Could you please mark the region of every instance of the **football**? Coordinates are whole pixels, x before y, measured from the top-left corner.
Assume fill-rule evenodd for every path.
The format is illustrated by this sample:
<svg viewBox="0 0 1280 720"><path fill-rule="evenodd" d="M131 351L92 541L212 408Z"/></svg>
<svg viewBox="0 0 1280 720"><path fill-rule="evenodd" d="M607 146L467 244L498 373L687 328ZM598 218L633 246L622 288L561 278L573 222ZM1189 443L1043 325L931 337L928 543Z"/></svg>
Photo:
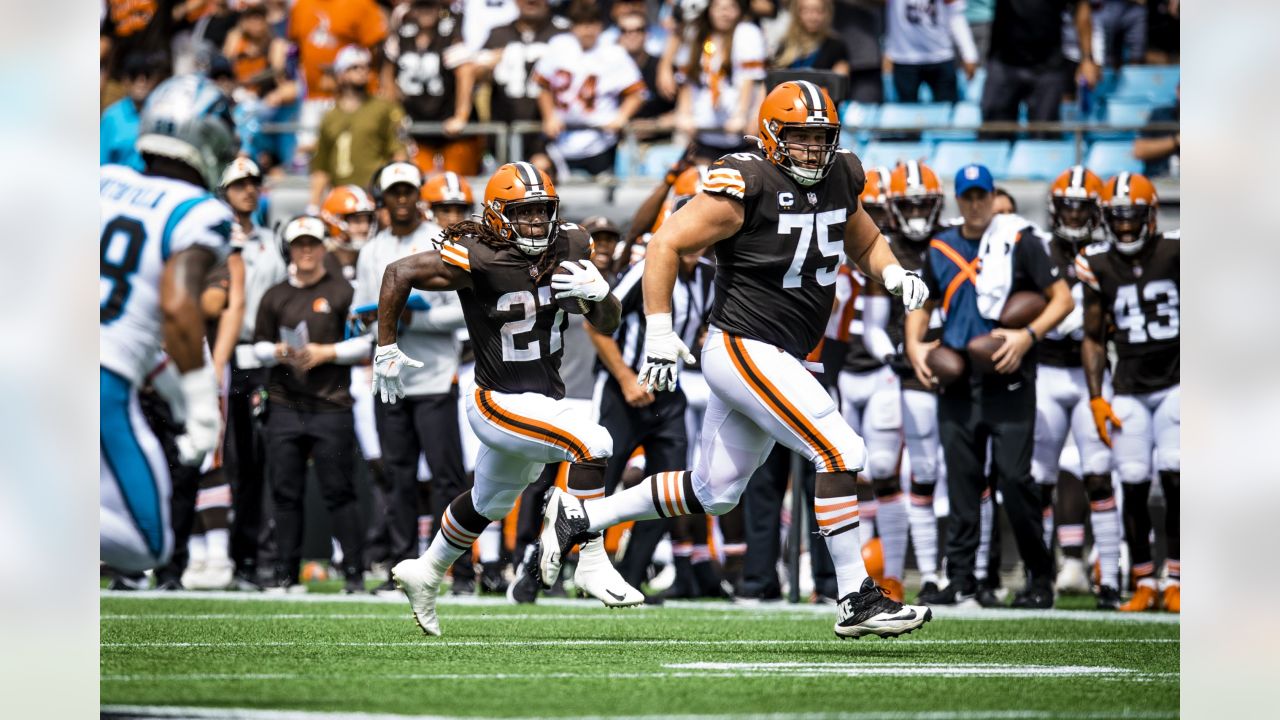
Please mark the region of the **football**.
<svg viewBox="0 0 1280 720"><path fill-rule="evenodd" d="M571 297L555 300L558 306L565 312L570 314L585 315L588 310L588 302L580 298ZM555 274L568 276L568 273L559 272Z"/></svg>
<svg viewBox="0 0 1280 720"><path fill-rule="evenodd" d="M931 350L926 358L926 363L937 381L939 387L945 388L959 378L965 371L965 360L961 354L950 348L940 345Z"/></svg>
<svg viewBox="0 0 1280 720"><path fill-rule="evenodd" d="M989 334L985 334L971 339L966 347L971 361L976 369L980 372L986 374L995 372L992 357L997 350L1002 346L1004 341L1001 337Z"/></svg>
<svg viewBox="0 0 1280 720"><path fill-rule="evenodd" d="M1031 291L1020 291L1011 294L1007 299L1000 317L1000 326L1007 328L1019 329L1027 327L1046 307L1047 302L1042 293Z"/></svg>

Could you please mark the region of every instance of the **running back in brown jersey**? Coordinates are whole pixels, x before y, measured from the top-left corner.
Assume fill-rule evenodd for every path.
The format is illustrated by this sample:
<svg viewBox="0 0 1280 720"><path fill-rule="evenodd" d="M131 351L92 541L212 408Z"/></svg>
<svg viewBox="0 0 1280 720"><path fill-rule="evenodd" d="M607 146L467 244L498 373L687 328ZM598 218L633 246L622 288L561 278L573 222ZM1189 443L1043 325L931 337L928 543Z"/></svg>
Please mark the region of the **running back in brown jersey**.
<svg viewBox="0 0 1280 720"><path fill-rule="evenodd" d="M564 385L559 373L566 316L555 300L550 284L551 276L564 260L576 261L590 258L591 238L587 231L574 223L560 224L553 245L540 257L532 258L514 246L496 247L467 234L447 242L441 252L441 260L470 273L470 286L458 290L476 358L476 382L480 388L502 393L537 393L557 399L564 397Z"/></svg>
<svg viewBox="0 0 1280 720"><path fill-rule="evenodd" d="M744 204L744 222L739 232L715 245L717 265L716 296L710 322L727 333L772 344L801 359L821 340L834 302L836 277L844 260L845 225L856 213L865 178L861 163L854 154L841 150L826 179L807 187L799 184L775 165L754 154L738 153L725 156L712 165L702 192L735 198Z"/></svg>
<svg viewBox="0 0 1280 720"><path fill-rule="evenodd" d="M1075 264L1078 278L1101 295L1103 308L1114 331L1111 336L1115 343L1118 358L1112 379L1116 394L1151 393L1180 383L1180 330L1179 326L1180 240L1168 235L1152 237L1136 256L1123 255L1109 243L1098 243L1088 246L1077 258Z"/></svg>

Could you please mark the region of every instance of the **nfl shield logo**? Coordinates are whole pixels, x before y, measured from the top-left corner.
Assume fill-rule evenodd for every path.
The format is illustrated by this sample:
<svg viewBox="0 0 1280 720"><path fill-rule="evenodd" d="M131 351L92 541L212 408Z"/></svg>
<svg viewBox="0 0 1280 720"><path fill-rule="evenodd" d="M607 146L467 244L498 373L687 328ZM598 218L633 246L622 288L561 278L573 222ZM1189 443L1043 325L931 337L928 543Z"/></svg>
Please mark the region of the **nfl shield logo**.
<svg viewBox="0 0 1280 720"><path fill-rule="evenodd" d="M812 205L815 205L817 202L817 196L815 192L808 192L807 195L808 202Z"/></svg>

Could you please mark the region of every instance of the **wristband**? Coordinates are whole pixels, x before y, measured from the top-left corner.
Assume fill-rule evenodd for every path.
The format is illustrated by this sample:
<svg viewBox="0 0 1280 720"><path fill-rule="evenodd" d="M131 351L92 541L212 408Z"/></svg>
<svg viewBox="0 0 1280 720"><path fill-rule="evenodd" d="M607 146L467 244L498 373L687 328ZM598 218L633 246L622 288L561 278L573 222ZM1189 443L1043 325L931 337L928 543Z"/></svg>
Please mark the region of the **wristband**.
<svg viewBox="0 0 1280 720"><path fill-rule="evenodd" d="M1032 339L1033 345L1037 343L1039 339L1032 327L1028 325L1025 329Z"/></svg>

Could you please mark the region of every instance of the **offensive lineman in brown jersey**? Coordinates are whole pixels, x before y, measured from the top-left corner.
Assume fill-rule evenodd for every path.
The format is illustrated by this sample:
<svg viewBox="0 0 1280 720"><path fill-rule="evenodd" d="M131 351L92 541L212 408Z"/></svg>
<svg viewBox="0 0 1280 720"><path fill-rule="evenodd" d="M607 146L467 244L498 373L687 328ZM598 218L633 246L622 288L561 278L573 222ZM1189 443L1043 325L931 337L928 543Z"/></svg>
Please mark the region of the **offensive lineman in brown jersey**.
<svg viewBox="0 0 1280 720"><path fill-rule="evenodd" d="M1158 198L1153 184L1144 176L1125 172L1108 180L1101 195L1102 217L1112 242L1090 245L1076 260L1077 276L1086 286L1082 356L1094 419L1100 439L1112 446L1114 464L1124 487L1124 517L1133 575L1137 585L1133 598L1118 609L1136 612L1155 608L1157 602L1156 572L1149 542L1151 521L1147 504L1151 483L1152 449L1166 502L1166 532L1168 539L1167 582L1161 603L1171 613L1180 611L1180 328L1179 323L1180 239L1156 233ZM1103 378L1107 363L1107 326L1113 325L1117 360L1112 377L1115 397L1109 404L1103 394ZM1108 423L1115 427L1114 438L1108 431Z"/></svg>
<svg viewBox="0 0 1280 720"><path fill-rule="evenodd" d="M441 634L434 606L439 585L448 567L473 544L491 521L505 518L522 492L548 462L570 461L569 484L576 489L603 488L605 464L613 449L609 433L564 402L564 385L559 373L567 304L602 333L611 333L618 325L621 307L590 258L590 236L582 227L557 220L558 199L549 177L529 163L516 162L501 166L486 186L482 221L456 223L446 231L442 249L412 255L390 264L384 274L379 301L379 346L375 354L375 390L389 403L403 394L401 374L422 364L404 355L396 346L396 326L411 289L457 290L476 355L476 387L466 396L468 422L481 441L473 489L454 498L441 520L441 529L423 557L399 562L391 575L409 599L419 625L427 635ZM620 577L609 561L599 534L577 533L572 542L582 544L575 584L611 606L637 605L644 597ZM539 578L549 588L559 570L559 558L568 549L552 548L555 559L528 563L533 571L554 564L554 571Z"/></svg>
<svg viewBox="0 0 1280 720"><path fill-rule="evenodd" d="M651 391L674 388L679 362L691 356L671 326L671 297L679 256L713 247L717 258L716 297L702 354L702 370L711 391L703 427L703 449L696 470L658 474L623 492L582 504L564 492L553 492L544 518L544 542L563 542L555 530L563 526L597 530L623 520L700 513L720 515L735 507L748 480L778 441L813 462L817 475L814 505L819 528L834 561L840 596L835 633L843 638L873 634L891 638L911 631L932 618L928 608L905 606L888 598L868 575L861 559L855 477L867 462L864 443L842 418L832 399L801 362L822 337L832 308L839 266L847 257L870 278L883 283L913 309L928 297L921 280L901 267L858 199L866 180L857 156L837 149L839 126L836 109L825 90L807 81L780 83L760 106L759 131L763 154L729 154L712 165L702 192L669 218L650 241L644 283L647 330L641 380Z"/></svg>

